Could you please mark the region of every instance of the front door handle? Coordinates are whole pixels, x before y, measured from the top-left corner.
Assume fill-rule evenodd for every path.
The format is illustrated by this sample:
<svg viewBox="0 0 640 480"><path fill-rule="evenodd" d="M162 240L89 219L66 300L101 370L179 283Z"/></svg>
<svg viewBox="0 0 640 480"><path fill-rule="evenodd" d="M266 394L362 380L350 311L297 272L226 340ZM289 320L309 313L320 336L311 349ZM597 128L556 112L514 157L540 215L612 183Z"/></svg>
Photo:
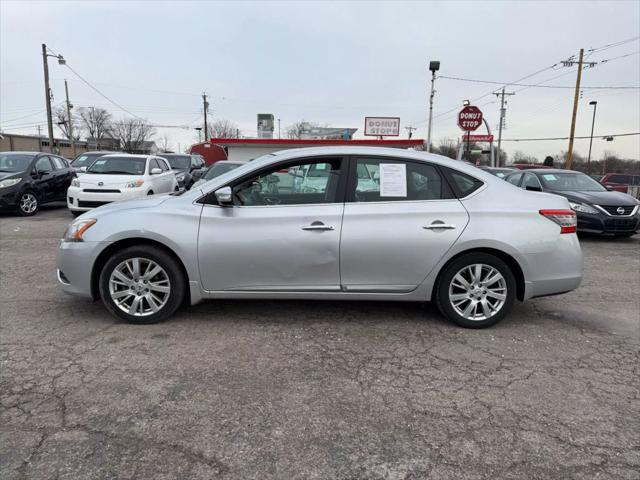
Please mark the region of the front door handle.
<svg viewBox="0 0 640 480"><path fill-rule="evenodd" d="M331 231L335 230L335 227L331 225L326 225L321 222L317 221L315 221L310 224L310 225L302 227L302 230L311 231Z"/></svg>
<svg viewBox="0 0 640 480"><path fill-rule="evenodd" d="M455 225L442 223L437 223L435 222L427 226L423 226L424 229L434 230L445 229L455 229L456 227Z"/></svg>

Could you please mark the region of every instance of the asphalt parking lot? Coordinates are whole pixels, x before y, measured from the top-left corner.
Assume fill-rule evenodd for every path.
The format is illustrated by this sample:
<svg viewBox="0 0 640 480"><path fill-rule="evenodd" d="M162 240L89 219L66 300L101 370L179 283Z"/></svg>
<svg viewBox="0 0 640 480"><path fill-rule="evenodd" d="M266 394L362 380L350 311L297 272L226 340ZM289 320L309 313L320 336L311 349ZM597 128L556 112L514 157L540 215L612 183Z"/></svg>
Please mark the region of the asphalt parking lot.
<svg viewBox="0 0 640 480"><path fill-rule="evenodd" d="M386 479L583 478L640 479L640 239L582 239L586 270L583 285L574 293L519 303L507 319L489 330L465 330L446 323L430 305L390 303L273 301L211 302L180 311L174 319L158 325L134 326L116 322L100 304L66 296L57 288L54 272L56 246L71 216L65 208L47 208L31 219L0 216L0 307L1 311L0 432L1 477L5 479Z"/></svg>

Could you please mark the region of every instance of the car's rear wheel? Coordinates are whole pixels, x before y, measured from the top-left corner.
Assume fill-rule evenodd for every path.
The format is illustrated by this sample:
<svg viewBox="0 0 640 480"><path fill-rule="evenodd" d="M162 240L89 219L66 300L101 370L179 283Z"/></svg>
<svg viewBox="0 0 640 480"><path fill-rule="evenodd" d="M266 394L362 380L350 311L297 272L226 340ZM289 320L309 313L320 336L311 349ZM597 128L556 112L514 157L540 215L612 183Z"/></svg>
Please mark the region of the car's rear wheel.
<svg viewBox="0 0 640 480"><path fill-rule="evenodd" d="M39 204L38 200L36 196L32 191L26 191L21 194L18 205L18 211L20 215L25 216L32 216L36 214L39 208Z"/></svg>
<svg viewBox="0 0 640 480"><path fill-rule="evenodd" d="M445 269L440 276L437 284L435 297L439 309L446 318L463 327L470 328L485 328L493 325L505 317L512 307L516 296L516 282L513 273L507 264L499 258L493 255L485 253L470 253L454 260Z"/></svg>
<svg viewBox="0 0 640 480"><path fill-rule="evenodd" d="M126 248L112 256L105 265L100 276L99 286L102 299L108 310L113 314L131 323L147 324L160 322L174 313L183 301L185 293L185 279L179 264L171 255L159 248L147 245Z"/></svg>

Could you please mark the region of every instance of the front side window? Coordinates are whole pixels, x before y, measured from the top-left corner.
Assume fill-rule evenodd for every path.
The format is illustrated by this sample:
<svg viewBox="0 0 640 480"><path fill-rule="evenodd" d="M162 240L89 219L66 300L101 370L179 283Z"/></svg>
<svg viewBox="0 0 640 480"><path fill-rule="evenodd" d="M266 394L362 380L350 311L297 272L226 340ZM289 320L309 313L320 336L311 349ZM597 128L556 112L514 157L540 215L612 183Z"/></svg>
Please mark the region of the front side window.
<svg viewBox="0 0 640 480"><path fill-rule="evenodd" d="M236 206L266 206L335 203L342 162L342 158L325 158L317 160L307 160L303 163L288 163L284 166L274 167L233 186L233 201Z"/></svg>
<svg viewBox="0 0 640 480"><path fill-rule="evenodd" d="M112 174L135 175L143 175L145 172L146 162L146 158L136 158L121 156L116 156L112 157L103 157L99 158L88 168L87 173L92 174Z"/></svg>
<svg viewBox="0 0 640 480"><path fill-rule="evenodd" d="M42 157L37 160L37 161L35 165L36 171L39 173L43 174L47 174L51 172L53 168L49 159L49 157Z"/></svg>
<svg viewBox="0 0 640 480"><path fill-rule="evenodd" d="M525 177L525 181L522 187L522 188L526 189L527 187L532 188L540 189L542 188L540 183L536 176L532 174L526 174Z"/></svg>
<svg viewBox="0 0 640 480"><path fill-rule="evenodd" d="M511 175L506 179L507 181L508 182L516 186L518 186L521 178L522 177L522 173L518 173Z"/></svg>
<svg viewBox="0 0 640 480"><path fill-rule="evenodd" d="M451 197L449 189L437 169L432 165L420 162L410 162L394 159L366 159L362 158L356 160L355 177L355 187L353 197L354 202L372 202L437 200Z"/></svg>

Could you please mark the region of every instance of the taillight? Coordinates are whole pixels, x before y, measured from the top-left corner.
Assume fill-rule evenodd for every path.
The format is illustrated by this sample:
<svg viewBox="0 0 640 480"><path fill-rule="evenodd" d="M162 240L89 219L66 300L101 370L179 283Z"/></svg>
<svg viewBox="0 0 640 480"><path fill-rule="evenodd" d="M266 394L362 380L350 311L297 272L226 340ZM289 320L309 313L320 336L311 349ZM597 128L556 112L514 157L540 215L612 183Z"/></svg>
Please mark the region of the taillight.
<svg viewBox="0 0 640 480"><path fill-rule="evenodd" d="M548 210L544 209L539 211L541 215L559 225L561 229L560 233L563 234L572 233L576 233L577 229L577 218L575 212L569 209L555 210Z"/></svg>

